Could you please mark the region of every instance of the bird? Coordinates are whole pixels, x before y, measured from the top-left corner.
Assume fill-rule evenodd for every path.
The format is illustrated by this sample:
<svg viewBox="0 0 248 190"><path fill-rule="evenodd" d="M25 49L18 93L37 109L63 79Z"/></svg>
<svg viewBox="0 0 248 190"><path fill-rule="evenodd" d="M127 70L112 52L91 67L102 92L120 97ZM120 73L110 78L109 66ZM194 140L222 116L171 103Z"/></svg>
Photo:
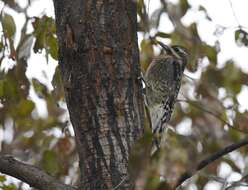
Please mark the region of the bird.
<svg viewBox="0 0 248 190"><path fill-rule="evenodd" d="M170 47L166 45L161 42L157 41L157 42L161 47L166 52L159 56L154 58L148 67L146 71L144 76L145 86L145 96L146 102L149 112L150 122L152 126L152 132L155 138L155 143L158 148L161 138L167 123L170 121L171 116L178 94L180 88L184 70L187 64L187 61L189 54L186 48L176 45Z"/></svg>

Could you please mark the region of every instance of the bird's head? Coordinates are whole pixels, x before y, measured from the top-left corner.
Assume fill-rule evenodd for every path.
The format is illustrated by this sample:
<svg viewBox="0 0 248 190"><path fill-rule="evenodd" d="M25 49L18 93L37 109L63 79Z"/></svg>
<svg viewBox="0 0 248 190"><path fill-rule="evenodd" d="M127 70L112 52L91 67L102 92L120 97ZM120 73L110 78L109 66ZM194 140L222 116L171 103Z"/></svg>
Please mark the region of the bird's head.
<svg viewBox="0 0 248 190"><path fill-rule="evenodd" d="M182 69L183 71L187 63L187 61L189 54L186 48L183 47L178 45L171 46L171 47L164 44L162 42L156 41L163 49L164 50L166 51L167 55L171 55L175 57L177 59L183 60L182 61L182 65L183 69Z"/></svg>
<svg viewBox="0 0 248 190"><path fill-rule="evenodd" d="M186 48L182 47L183 46L173 45L175 46L171 46L172 51L171 49L171 51L173 55L179 58L184 59L188 59L186 58L190 55L189 54Z"/></svg>
<svg viewBox="0 0 248 190"><path fill-rule="evenodd" d="M187 62L189 54L186 48L185 48L181 46L175 45L170 47L172 55L173 55L177 58L182 60L181 70L183 71L185 69Z"/></svg>
<svg viewBox="0 0 248 190"><path fill-rule="evenodd" d="M162 42L156 41L156 43L158 43L163 49L164 50L165 50L167 54L175 56L176 58L187 59L187 58L189 55L189 54L186 48L183 47L178 45L171 46L171 47L164 44Z"/></svg>

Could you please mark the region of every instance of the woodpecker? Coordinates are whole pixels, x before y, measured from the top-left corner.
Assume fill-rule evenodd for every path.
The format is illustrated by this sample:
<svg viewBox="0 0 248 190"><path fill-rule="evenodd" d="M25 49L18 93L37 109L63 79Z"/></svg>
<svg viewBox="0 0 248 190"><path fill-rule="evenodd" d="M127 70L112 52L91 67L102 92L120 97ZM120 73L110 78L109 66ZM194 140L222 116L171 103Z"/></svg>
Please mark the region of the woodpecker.
<svg viewBox="0 0 248 190"><path fill-rule="evenodd" d="M152 131L156 138L160 139L162 134L166 125L170 120L174 105L177 98L180 87L183 74L187 61L188 54L186 49L180 46L172 46L170 47L162 43L157 41L158 44L165 50L165 54L163 54L153 59L153 60L147 69L144 77L145 85L146 85L145 90L146 100L149 111L152 127ZM159 139L156 143L156 147L160 143Z"/></svg>

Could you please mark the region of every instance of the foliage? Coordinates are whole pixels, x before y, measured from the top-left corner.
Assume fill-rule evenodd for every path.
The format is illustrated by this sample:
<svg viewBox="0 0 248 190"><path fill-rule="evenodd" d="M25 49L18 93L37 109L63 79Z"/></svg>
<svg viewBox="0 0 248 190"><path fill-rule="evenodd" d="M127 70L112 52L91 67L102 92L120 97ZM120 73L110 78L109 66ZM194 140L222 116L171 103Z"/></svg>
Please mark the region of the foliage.
<svg viewBox="0 0 248 190"><path fill-rule="evenodd" d="M140 56L142 70L144 73L152 58L156 56L155 52L155 48L150 39L155 37L159 40L183 46L190 50L190 56L188 61L187 72L194 77L194 73L201 73L198 78L192 79L186 76L181 89L178 102L166 134L164 135L165 143L152 159L148 158L144 161L144 153L140 153L140 157L146 164L146 168L136 175L138 180L145 181L145 185L151 189L159 189L158 185L165 182L154 182L154 176L163 176L166 182L172 187L176 184L178 180L185 171L191 172L197 163L203 159L226 146L243 138L247 137L247 111L244 112L240 111L240 103L237 98L242 89L248 84L248 78L246 73L241 69L237 65L233 60L228 60L221 68L218 58L220 50L218 38L213 46L202 40L198 32L198 25L195 21L189 25L185 25L182 21L182 19L190 9L190 5L187 0L180 0L177 4L173 4L167 1L160 1L162 5L148 16L149 4L145 4L143 0L139 1L138 9L140 37L142 35ZM187 190L193 183L201 190L212 180L216 181L222 185L223 189L231 186L235 182L224 178L220 179L221 164L225 163L231 167L232 172L237 172L241 177L247 175L247 168L240 166L232 156L228 155L214 162L208 167L199 172L181 188ZM236 43L240 46L247 46L247 32L240 25L234 33ZM167 14L175 29L171 32L160 31L162 17ZM233 155L239 155L247 166L247 146L233 153ZM203 11L205 14L205 19L211 21L206 9L200 5L198 11ZM136 166L136 161L132 163Z"/></svg>
<svg viewBox="0 0 248 190"><path fill-rule="evenodd" d="M150 145L152 138L149 130L134 148L134 153L130 158L130 172L147 190L166 189L175 184L181 175L195 166L200 160L227 145L247 137L248 110L242 111L237 97L248 84L248 76L242 69L238 67L234 60L229 60L221 66L218 59L220 51L217 39L215 45L211 45L201 39L198 30L198 22L193 22L189 25L183 24L182 19L192 7L187 0L181 0L176 4L161 0L158 8L152 12L147 12L149 4L145 4L145 0L138 0L137 12L139 20L139 36L141 36L140 49L140 60L142 72L146 70L153 57L161 53L151 42L150 37L155 37L159 40L183 46L190 50L190 55L187 74L198 77L192 80L185 75L178 102L169 127L164 136L166 142L160 150L150 157ZM48 63L52 60L57 60L57 46L54 19L44 14L30 17L27 10L32 6L32 0L26 8L22 8L14 1L4 1L6 6L1 12L0 65L0 132L6 136L10 134L11 138L0 139L1 152L11 154L20 159L37 165L50 174L65 181L66 175L70 177L70 183L76 183L78 170L74 168L76 162L75 145L68 120L62 86L59 72L56 68L52 81L48 81L53 85L52 89L39 78L28 78L26 73L28 68L31 53L45 55ZM240 175L240 179L247 174L247 146L214 162L208 167L199 172L190 180L185 183L182 189L186 189L195 184L198 189L202 189L213 180L221 184L226 188L238 183L237 181L229 181L225 178L221 178L220 173L223 163L229 166L232 172ZM245 29L239 26L233 35L238 46L248 46L248 35ZM166 14L175 28L170 32L165 32L160 29L162 18ZM24 184L8 184L4 175L0 175L0 189L17 189ZM46 103L47 114L43 117L38 111L39 103L36 102L32 93L36 95L38 99ZM12 10L25 17L25 24L18 30L19 25L11 13ZM205 13L205 19L212 21L205 7L199 6L197 11ZM243 165L236 161L236 157L242 160ZM10 63L15 63L11 68ZM165 179L160 181L161 176Z"/></svg>
<svg viewBox="0 0 248 190"><path fill-rule="evenodd" d="M27 12L31 4L19 14L25 17L25 23L18 32L16 25L20 26L12 15L7 12L11 9L16 7L8 7L7 3L1 12L1 26L3 32L1 36L0 47L0 64L1 68L0 75L0 133L9 134L9 138L0 139L0 150L4 153L13 155L21 160L29 162L38 166L48 173L62 179L69 175L69 171L74 171L73 176L74 183L77 179L77 170L74 170L72 166L76 159L74 139L68 129L68 115L66 111L65 103L62 86L58 70L56 68L52 82L53 89L49 89L47 85L38 78L28 78L26 74L30 59L30 55L35 53L41 56L46 56L47 62L52 59L57 59L57 43L54 19L45 15L34 17L29 17ZM24 183L14 184L10 184L5 181L5 175L1 176L0 189L17 189L22 187ZM45 102L46 108L43 112L48 112L43 117L38 109L39 105L34 99L34 97ZM15 37L17 33L21 34L20 38ZM9 66L10 61L14 63L13 67ZM37 62L37 67L41 64L47 63ZM32 32L27 28L32 28Z"/></svg>

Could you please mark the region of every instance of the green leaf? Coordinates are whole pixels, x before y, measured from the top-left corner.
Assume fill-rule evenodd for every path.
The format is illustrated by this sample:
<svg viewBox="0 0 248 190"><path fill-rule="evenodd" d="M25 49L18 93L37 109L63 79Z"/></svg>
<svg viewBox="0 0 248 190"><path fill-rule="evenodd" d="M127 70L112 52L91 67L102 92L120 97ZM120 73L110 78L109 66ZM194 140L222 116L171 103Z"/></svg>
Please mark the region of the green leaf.
<svg viewBox="0 0 248 190"><path fill-rule="evenodd" d="M0 44L0 51L1 53L4 47L3 43L1 41Z"/></svg>
<svg viewBox="0 0 248 190"><path fill-rule="evenodd" d="M13 17L10 15L5 13L2 17L2 22L3 30L5 34L8 37L6 38L10 38L10 39L14 37L16 31L16 27Z"/></svg>
<svg viewBox="0 0 248 190"><path fill-rule="evenodd" d="M20 116L24 116L22 117L29 115L31 113L35 106L33 102L31 100L27 100L23 99L18 105L17 108L19 117Z"/></svg>
<svg viewBox="0 0 248 190"><path fill-rule="evenodd" d="M36 39L33 50L34 50L35 53L41 52L41 51L44 47L45 40L45 36L44 33L41 33L37 35L36 38Z"/></svg>
<svg viewBox="0 0 248 190"><path fill-rule="evenodd" d="M171 34L163 32L157 32L155 36L156 37L166 38L170 38L171 36Z"/></svg>
<svg viewBox="0 0 248 190"><path fill-rule="evenodd" d="M247 111L243 113L236 113L236 116L234 122L234 127L246 134L248 133L248 129L247 125L248 121L248 113Z"/></svg>
<svg viewBox="0 0 248 190"><path fill-rule="evenodd" d="M207 11L206 8L201 5L200 5L198 9L199 11L203 11L206 12Z"/></svg>
<svg viewBox="0 0 248 190"><path fill-rule="evenodd" d="M190 7L190 5L189 5L187 0L180 0L180 7L182 12L182 16L185 15L187 11Z"/></svg>
<svg viewBox="0 0 248 190"><path fill-rule="evenodd" d="M0 175L0 182L4 182L6 180L6 176L2 175Z"/></svg>
<svg viewBox="0 0 248 190"><path fill-rule="evenodd" d="M242 30L240 29L238 30L236 30L235 33L235 40L237 41L239 39L240 35L242 32Z"/></svg>
<svg viewBox="0 0 248 190"><path fill-rule="evenodd" d="M0 80L0 97L3 97L4 95L4 80Z"/></svg>
<svg viewBox="0 0 248 190"><path fill-rule="evenodd" d="M3 185L2 189L5 190L16 190L16 186L14 184L10 184L8 185Z"/></svg>
<svg viewBox="0 0 248 190"><path fill-rule="evenodd" d="M47 87L38 80L36 79L32 79L32 83L35 91L38 95L39 97L43 97L48 95Z"/></svg>
<svg viewBox="0 0 248 190"><path fill-rule="evenodd" d="M156 190L160 184L160 177L158 176L150 175L146 181L146 184L144 190Z"/></svg>
<svg viewBox="0 0 248 190"><path fill-rule="evenodd" d="M34 30L34 32L33 33L36 38L33 50L34 50L35 53L40 52L44 47L50 53L53 58L57 58L55 57L57 56L55 52L56 50L56 46L57 46L54 38L55 32L55 23L52 17L44 16L41 18L36 17L34 22L32 23Z"/></svg>
<svg viewBox="0 0 248 190"><path fill-rule="evenodd" d="M248 46L248 33L245 31L241 29L237 30L235 32L235 40L238 46L243 46L241 45Z"/></svg>
<svg viewBox="0 0 248 190"><path fill-rule="evenodd" d="M43 154L42 161L42 166L45 170L47 172L52 175L56 175L59 171L59 161L58 161L56 153L50 150L46 150Z"/></svg>
<svg viewBox="0 0 248 190"><path fill-rule="evenodd" d="M208 14L206 8L201 5L200 5L198 9L199 11L203 11L205 14L207 19L211 21L213 20L211 18Z"/></svg>
<svg viewBox="0 0 248 190"><path fill-rule="evenodd" d="M141 52L140 56L141 60L141 67L144 72L148 66L148 63L152 62L151 61L151 59L154 55L153 47L150 40L143 39L145 40L142 40L140 45L141 47Z"/></svg>
<svg viewBox="0 0 248 190"><path fill-rule="evenodd" d="M49 36L47 40L47 41L49 48L49 52L52 58L56 60L58 60L58 53L57 55L58 50L57 39L53 36Z"/></svg>
<svg viewBox="0 0 248 190"><path fill-rule="evenodd" d="M138 0L137 3L137 14L141 16L142 14L142 9L144 5L144 1L142 0Z"/></svg>
<svg viewBox="0 0 248 190"><path fill-rule="evenodd" d="M171 188L167 182L163 181L163 183L162 181L157 189L158 190L163 190L170 189Z"/></svg>
<svg viewBox="0 0 248 190"><path fill-rule="evenodd" d="M215 48L208 45L206 45L202 48L204 48L204 52L205 51L207 56L212 63L217 64L217 52Z"/></svg>
<svg viewBox="0 0 248 190"><path fill-rule="evenodd" d="M242 71L237 67L235 65L233 61L228 61L225 66L221 71L223 73L221 73L223 80L222 79L223 87L224 87L230 92L235 93L233 94L238 94L240 92L242 83L241 84ZM229 77L226 77L227 76Z"/></svg>
<svg viewBox="0 0 248 190"><path fill-rule="evenodd" d="M4 92L3 94L6 98L7 96L9 100L13 101L18 100L20 94L19 94L18 90L18 86L17 82L11 74L10 72L9 72L5 79L3 81L3 92Z"/></svg>
<svg viewBox="0 0 248 190"><path fill-rule="evenodd" d="M52 86L53 84L54 90L52 92L53 96L55 99L56 100L60 100L64 98L64 90L62 81L60 73L59 68L57 67L54 74L52 81Z"/></svg>

